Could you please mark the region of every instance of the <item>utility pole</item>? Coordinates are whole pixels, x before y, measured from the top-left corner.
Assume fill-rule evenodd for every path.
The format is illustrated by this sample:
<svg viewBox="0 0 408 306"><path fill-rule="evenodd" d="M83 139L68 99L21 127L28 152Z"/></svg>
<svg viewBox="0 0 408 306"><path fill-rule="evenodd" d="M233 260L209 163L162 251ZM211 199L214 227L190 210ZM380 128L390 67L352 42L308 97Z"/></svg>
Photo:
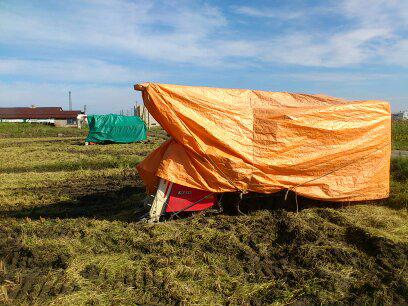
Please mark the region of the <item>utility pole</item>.
<svg viewBox="0 0 408 306"><path fill-rule="evenodd" d="M71 112L72 108L72 104L71 95L71 91L69 91L69 109Z"/></svg>
<svg viewBox="0 0 408 306"><path fill-rule="evenodd" d="M84 105L84 114L86 114L86 105Z"/></svg>

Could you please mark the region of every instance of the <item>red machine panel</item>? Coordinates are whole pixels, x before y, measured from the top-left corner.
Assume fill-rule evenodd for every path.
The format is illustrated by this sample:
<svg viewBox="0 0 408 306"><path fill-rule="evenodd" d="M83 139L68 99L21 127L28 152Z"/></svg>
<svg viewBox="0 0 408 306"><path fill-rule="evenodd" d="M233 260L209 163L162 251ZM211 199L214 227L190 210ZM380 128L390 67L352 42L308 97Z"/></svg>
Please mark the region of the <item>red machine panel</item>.
<svg viewBox="0 0 408 306"><path fill-rule="evenodd" d="M205 191L200 190L176 184L173 184L166 209L166 212L177 212L186 208L185 211L198 211L207 209L211 207L215 204L215 196L211 192ZM191 205L196 202L199 201L199 204Z"/></svg>

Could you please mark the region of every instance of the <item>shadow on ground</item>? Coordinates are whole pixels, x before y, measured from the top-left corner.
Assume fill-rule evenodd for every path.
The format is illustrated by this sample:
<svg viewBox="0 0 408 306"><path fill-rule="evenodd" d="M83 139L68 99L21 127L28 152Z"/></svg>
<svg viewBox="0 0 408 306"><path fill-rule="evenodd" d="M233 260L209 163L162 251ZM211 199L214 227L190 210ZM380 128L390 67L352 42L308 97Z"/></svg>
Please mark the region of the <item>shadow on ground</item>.
<svg viewBox="0 0 408 306"><path fill-rule="evenodd" d="M42 218L57 219L84 218L113 221L114 220L128 222L139 221L147 212L143 204L146 195L144 187L136 187L128 185L115 190L107 190L92 192L88 194L76 195L73 200L60 201L45 206L26 208L18 210L8 211L0 211L0 217L23 218L29 218L35 220ZM305 209L318 208L332 208L337 209L352 205L367 204L367 202L351 202L343 203L319 201L297 196L290 191L285 201L284 196L276 197L255 196L242 200L238 210L230 203L236 201L233 196L228 199L225 194L221 201L224 210L224 214L231 215L249 214L261 210L267 210L274 211L282 209L286 211L301 211Z"/></svg>
<svg viewBox="0 0 408 306"><path fill-rule="evenodd" d="M112 191L98 192L77 197L73 200L65 201L60 201L46 206L23 209L15 211L0 211L0 217L25 218L36 219L45 218L58 219L75 218L85 218L109 220L128 221L137 221L145 212L143 208L143 200L145 196L145 189L142 187L125 186L118 190Z"/></svg>

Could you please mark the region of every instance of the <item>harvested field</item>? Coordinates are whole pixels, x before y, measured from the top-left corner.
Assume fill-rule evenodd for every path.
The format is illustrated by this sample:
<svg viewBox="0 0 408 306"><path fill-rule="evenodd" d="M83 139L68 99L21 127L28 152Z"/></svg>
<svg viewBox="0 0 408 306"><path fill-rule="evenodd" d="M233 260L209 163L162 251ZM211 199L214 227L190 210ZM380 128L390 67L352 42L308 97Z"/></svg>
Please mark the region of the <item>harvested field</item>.
<svg viewBox="0 0 408 306"><path fill-rule="evenodd" d="M408 121L404 120L400 120L402 121L397 121L393 122L392 126L393 142L393 148L395 149L404 150L408 150Z"/></svg>
<svg viewBox="0 0 408 306"><path fill-rule="evenodd" d="M0 138L23 138L32 137L36 138L41 137L85 137L88 133L88 128L80 129L68 127L64 128L56 128L50 125L37 124L25 123L0 123Z"/></svg>
<svg viewBox="0 0 408 306"><path fill-rule="evenodd" d="M361 204L327 205L308 207L305 202L298 213L290 210L258 211L245 216L212 215L195 217L154 225L135 222L142 212L143 185L133 167L148 153L166 139L166 134L159 130L152 130L147 143L83 146L84 137L0 138L0 304L69 305L98 304L232 304L236 305L285 304L408 304L408 159L400 158L392 161L392 195L386 200Z"/></svg>

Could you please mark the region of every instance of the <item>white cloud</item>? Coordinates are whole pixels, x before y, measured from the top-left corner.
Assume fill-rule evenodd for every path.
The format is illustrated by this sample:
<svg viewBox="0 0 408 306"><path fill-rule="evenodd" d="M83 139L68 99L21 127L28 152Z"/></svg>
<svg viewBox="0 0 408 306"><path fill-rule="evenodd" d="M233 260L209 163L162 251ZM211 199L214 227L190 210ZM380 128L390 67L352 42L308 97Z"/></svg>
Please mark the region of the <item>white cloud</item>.
<svg viewBox="0 0 408 306"><path fill-rule="evenodd" d="M384 52L387 52L386 61L389 63L398 65L402 65L406 67L408 67L408 39L404 39L399 41Z"/></svg>
<svg viewBox="0 0 408 306"><path fill-rule="evenodd" d="M287 20L299 18L305 16L305 12L297 10L293 11L294 10L281 10L266 8L259 8L247 6L233 6L232 8L235 13L248 16L254 17L269 18L273 18Z"/></svg>
<svg viewBox="0 0 408 306"><path fill-rule="evenodd" d="M319 38L315 38L313 34L296 34L282 38L278 38L270 43L272 44L263 50L265 50L264 58L269 61L278 60L282 62L293 64L298 64L308 66L331 67L338 67L362 63L374 56L378 53L377 47L369 44L389 33L386 29L380 29L358 28L360 29L335 34L325 39Z"/></svg>
<svg viewBox="0 0 408 306"><path fill-rule="evenodd" d="M83 5L83 1L76 1L68 2L67 7L73 11L46 15L30 7L19 7L18 11L10 10L0 10L0 19L3 23L3 29L0 33L0 39L11 44L27 46L34 44L38 46L69 49L74 48L100 48L104 52L114 51L145 58L175 62L199 63L203 58L208 59L201 64L218 64L220 57L213 49L213 45L204 43L219 29L226 25L226 20L217 8L206 5L198 7L173 4L153 5L153 2L139 1L132 2L117 0L106 0L101 2L96 1Z"/></svg>
<svg viewBox="0 0 408 306"><path fill-rule="evenodd" d="M17 6L5 5L0 12L1 31L0 38L1 43L29 49L33 47L51 51L81 52L89 57L94 54L101 54L107 58L105 67L110 58L147 59L158 62L185 63L198 66L227 67L238 58L241 67L254 62L288 64L322 67L340 67L373 62L380 63L407 64L406 48L401 29L408 24L408 1L390 0L373 0L369 2L361 0L329 1L322 5L302 10L291 7L278 9L271 7L262 8L249 6L236 6L231 9L239 16L245 15L257 18L276 18L284 20L290 26L283 33L272 30L261 38L253 38L250 34L240 35L232 27L220 8L198 2L185 1L179 2L108 0L98 1L94 0L85 2L77 0L64 2L63 9L33 7L28 1ZM311 16L315 19L332 16L344 20L344 25L337 24L327 28L304 28L297 25ZM124 75L130 73L125 68ZM112 69L121 70L118 66Z"/></svg>
<svg viewBox="0 0 408 306"><path fill-rule="evenodd" d="M354 33L361 34L351 37L344 36L345 40L358 47L363 56L360 62L369 62L369 60L387 64L394 64L408 66L407 43L405 28L408 24L408 1L392 0L372 0L368 2L363 0L348 0L340 3L340 10L345 17L355 23L355 28ZM366 35L371 32L372 36Z"/></svg>
<svg viewBox="0 0 408 306"><path fill-rule="evenodd" d="M151 80L159 77L160 75L156 73L148 72L132 69L119 65L111 64L100 60L86 59L67 60L55 61L33 60L7 59L0 59L0 75L26 77L30 77L38 79L52 80L62 82L78 82L99 83L103 82L108 83L113 83L134 82L138 80Z"/></svg>
<svg viewBox="0 0 408 306"><path fill-rule="evenodd" d="M309 73L286 73L273 76L281 78L284 77L290 79L295 79L310 82L334 82L338 83L363 82L369 82L373 80L378 80L389 79L394 76L390 74L380 73L364 73L342 72L311 72Z"/></svg>
<svg viewBox="0 0 408 306"><path fill-rule="evenodd" d="M364 0L347 0L339 3L339 8L344 15L345 16L354 19L356 19L362 24L366 26L381 25L398 27L403 24L408 24L408 2L399 0L370 0L369 2Z"/></svg>
<svg viewBox="0 0 408 306"><path fill-rule="evenodd" d="M232 8L236 13L253 17L283 19L289 26L295 23L304 24L305 19L333 16L345 19L344 25L336 28L320 29L311 29L307 28L288 31L281 35L272 38L269 42L259 41L255 43L259 51L257 57L268 62L277 62L308 66L327 67L341 67L370 62L399 64L407 65L408 58L406 45L401 30L408 25L408 1L390 0L373 0L368 2L364 0L347 0L338 2L327 2L326 6L314 7L307 9L276 9L242 6L236 6Z"/></svg>

